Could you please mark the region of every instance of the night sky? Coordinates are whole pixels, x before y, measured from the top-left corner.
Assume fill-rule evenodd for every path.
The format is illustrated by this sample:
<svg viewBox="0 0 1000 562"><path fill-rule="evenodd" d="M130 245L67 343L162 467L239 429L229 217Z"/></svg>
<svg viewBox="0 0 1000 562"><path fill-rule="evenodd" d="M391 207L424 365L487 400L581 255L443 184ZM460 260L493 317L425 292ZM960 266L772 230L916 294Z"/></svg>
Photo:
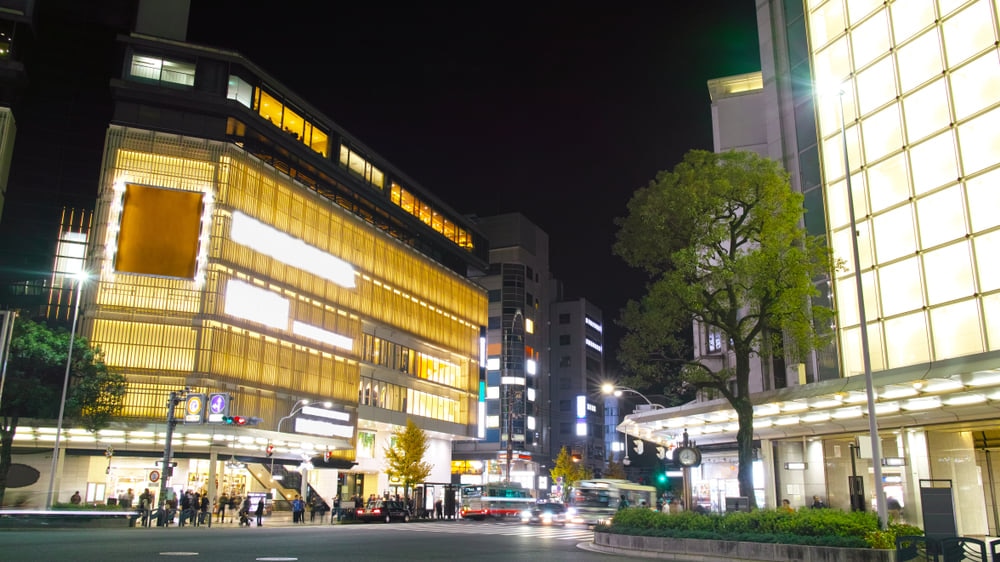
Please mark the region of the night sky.
<svg viewBox="0 0 1000 562"><path fill-rule="evenodd" d="M627 300L642 295L644 280L610 252L615 234L614 218L624 215L630 195L653 179L658 170L671 169L689 148L712 149L708 79L760 70L754 0L664 0L612 3L543 2L525 3L427 2L383 7L384 3L233 0L192 0L188 41L236 50L246 56L460 213L484 216L519 211L549 233L552 273L564 282L568 298L584 297L601 307L609 325ZM617 337L611 330L606 354L613 361Z"/></svg>

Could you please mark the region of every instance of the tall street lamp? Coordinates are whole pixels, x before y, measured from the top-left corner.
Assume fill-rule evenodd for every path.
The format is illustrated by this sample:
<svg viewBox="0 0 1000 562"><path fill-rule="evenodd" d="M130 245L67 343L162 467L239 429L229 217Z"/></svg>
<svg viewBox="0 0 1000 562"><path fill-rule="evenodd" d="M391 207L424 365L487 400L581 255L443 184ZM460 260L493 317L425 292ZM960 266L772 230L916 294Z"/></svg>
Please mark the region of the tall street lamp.
<svg viewBox="0 0 1000 562"><path fill-rule="evenodd" d="M608 382L602 384L601 389L602 393L606 395L612 395L619 398L623 392L629 392L637 395L647 402L648 405L655 409L664 409L665 406L653 402L643 394L636 390L625 386L617 385Z"/></svg>
<svg viewBox="0 0 1000 562"><path fill-rule="evenodd" d="M50 509L54 502L54 493L55 477L58 467L58 461L60 453L61 438L70 373L72 364L74 343L80 304L82 287L87 278L87 272L82 270L74 275L76 282L76 297L70 333L66 364L56 431L46 503L46 509Z"/></svg>
<svg viewBox="0 0 1000 562"><path fill-rule="evenodd" d="M507 379L506 390L507 414L507 432L506 455L506 481L511 484L511 478L513 447L514 411L514 394L512 385L510 379ZM503 350L503 378L507 378L509 373L509 369L508 365L511 351L510 346L510 340L519 315L524 322L523 315L519 307L513 316L509 332L506 335L506 344Z"/></svg>
<svg viewBox="0 0 1000 562"><path fill-rule="evenodd" d="M311 403L311 399L300 399L294 403L288 415L279 419L275 430L280 433L282 424L285 420L290 419ZM307 461L301 465L301 472L300 493L303 499L308 498L307 477L307 471L312 468L311 464ZM271 465L270 469L272 480L275 480L273 468L274 464L274 458L272 453L271 460ZM324 407L329 408L334 405L330 400L323 403Z"/></svg>
<svg viewBox="0 0 1000 562"><path fill-rule="evenodd" d="M841 131L848 209L851 232L852 249L860 326L861 347L866 388L868 414L877 509L880 527L884 529L887 523L887 510L881 466L881 448L875 406L875 400L863 289L858 240L858 233L854 205L846 132L846 124L843 98L846 90L840 88L838 97L840 112Z"/></svg>

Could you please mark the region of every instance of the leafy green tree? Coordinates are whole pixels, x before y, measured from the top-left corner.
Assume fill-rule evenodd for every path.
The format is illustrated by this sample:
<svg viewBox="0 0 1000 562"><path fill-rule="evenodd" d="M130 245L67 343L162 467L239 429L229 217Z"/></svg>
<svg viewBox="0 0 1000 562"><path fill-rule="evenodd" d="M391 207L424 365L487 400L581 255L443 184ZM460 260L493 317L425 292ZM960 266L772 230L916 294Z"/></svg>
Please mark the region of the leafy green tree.
<svg viewBox="0 0 1000 562"><path fill-rule="evenodd" d="M390 445L384 448L386 460L386 472L390 479L398 479L403 482L407 498L412 485L425 481L430 474L433 466L423 460L428 448L428 439L426 433L414 423L412 419L408 419L406 427L395 430Z"/></svg>
<svg viewBox="0 0 1000 562"><path fill-rule="evenodd" d="M713 389L730 403L737 415L738 479L741 495L753 499L752 470L753 413L749 385L752 356L798 359L829 340L829 328L812 329L829 325L830 310L812 305L811 299L818 294L813 280L832 271L831 254L819 237L808 236L802 225L802 196L791 190L786 172L775 162L744 150L718 154L694 149L671 172L660 172L649 185L636 191L628 205L628 216L616 221L620 228L613 251L631 266L642 269L649 278L643 298L627 303L620 319L627 332L621 343L620 361L639 379L656 380L670 365L680 363L679 382L697 389ZM691 333L692 323L718 332L735 358L735 364L721 369L693 359L684 332Z"/></svg>
<svg viewBox="0 0 1000 562"><path fill-rule="evenodd" d="M53 328L25 317L20 317L15 321L8 360L7 373L0 409L0 503L2 506L12 455L12 444L20 418L56 419L58 415L69 346L69 332L63 328ZM125 378L119 374L109 372L98 349L91 348L85 338L77 336L73 342L72 359L70 363L70 384L64 414L64 423L79 423L92 432L103 428L120 410L126 390Z"/></svg>
<svg viewBox="0 0 1000 562"><path fill-rule="evenodd" d="M564 497L570 485L572 485L575 481L588 479L592 477L592 472L576 459L572 455L564 445L556 459L554 467L550 471L550 477L553 482L558 482L559 477L563 478L563 491Z"/></svg>

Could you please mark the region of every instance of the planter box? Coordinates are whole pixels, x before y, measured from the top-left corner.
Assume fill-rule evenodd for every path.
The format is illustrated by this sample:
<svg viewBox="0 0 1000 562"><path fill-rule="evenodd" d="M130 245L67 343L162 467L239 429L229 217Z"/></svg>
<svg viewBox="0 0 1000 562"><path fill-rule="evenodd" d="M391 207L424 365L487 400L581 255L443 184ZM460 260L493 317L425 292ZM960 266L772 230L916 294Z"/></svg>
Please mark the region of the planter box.
<svg viewBox="0 0 1000 562"><path fill-rule="evenodd" d="M728 541L636 536L594 532L594 545L615 553L637 555L641 552L656 553L656 558L670 560L717 562L731 561L737 562L896 562L896 550L863 549Z"/></svg>

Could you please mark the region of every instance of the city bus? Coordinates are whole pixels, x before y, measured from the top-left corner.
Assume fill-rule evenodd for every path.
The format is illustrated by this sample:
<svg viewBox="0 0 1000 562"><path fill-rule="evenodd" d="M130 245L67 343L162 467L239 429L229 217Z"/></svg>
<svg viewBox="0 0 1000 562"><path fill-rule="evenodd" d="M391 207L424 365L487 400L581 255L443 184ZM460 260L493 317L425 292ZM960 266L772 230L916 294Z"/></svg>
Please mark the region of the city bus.
<svg viewBox="0 0 1000 562"><path fill-rule="evenodd" d="M488 517L498 518L511 517L519 517L521 512L533 505L536 501L531 496L531 491L516 483L490 483L485 485L469 485L461 487L461 504L460 513L462 517L481 521Z"/></svg>
<svg viewBox="0 0 1000 562"><path fill-rule="evenodd" d="M591 479L574 482L570 488L568 496L568 520L573 523L592 525L608 523L617 511L623 507L622 500L626 501L628 507L647 507L655 511L657 492L655 487L643 485L624 480L610 479Z"/></svg>

